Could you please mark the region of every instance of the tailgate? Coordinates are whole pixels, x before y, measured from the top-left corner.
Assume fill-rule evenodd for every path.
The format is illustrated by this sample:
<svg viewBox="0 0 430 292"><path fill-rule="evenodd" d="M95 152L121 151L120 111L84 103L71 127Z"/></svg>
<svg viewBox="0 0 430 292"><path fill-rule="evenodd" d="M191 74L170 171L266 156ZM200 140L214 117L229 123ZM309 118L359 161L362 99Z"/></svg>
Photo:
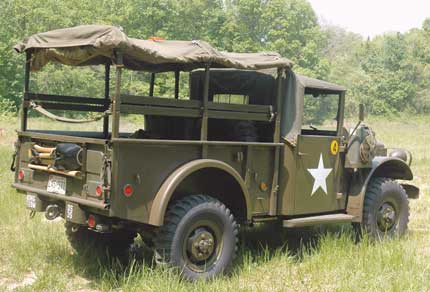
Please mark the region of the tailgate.
<svg viewBox="0 0 430 292"><path fill-rule="evenodd" d="M19 142L17 146L17 164L15 175L14 187L23 192L37 194L43 199L75 202L81 205L101 209L107 209L108 205L110 180L109 163L109 152L105 149L106 141L102 139L95 139L79 137L73 137L36 133L27 132L19 134Z"/></svg>

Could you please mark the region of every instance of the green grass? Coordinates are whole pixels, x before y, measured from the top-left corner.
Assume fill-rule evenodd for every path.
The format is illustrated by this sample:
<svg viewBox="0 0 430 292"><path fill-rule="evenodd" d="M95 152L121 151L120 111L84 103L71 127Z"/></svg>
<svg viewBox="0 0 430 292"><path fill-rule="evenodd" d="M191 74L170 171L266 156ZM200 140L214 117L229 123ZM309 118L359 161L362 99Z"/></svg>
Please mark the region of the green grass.
<svg viewBox="0 0 430 292"><path fill-rule="evenodd" d="M90 254L86 256L74 255L65 237L62 223L45 223L40 213L31 220L25 206L24 196L16 193L10 186L12 174L9 170L14 134L13 127L19 123L15 121L4 121L0 123L0 155L0 291L6 291L14 286L18 287L13 291L430 291L430 283L430 117L410 117L403 120L399 118L393 120L375 119L368 122L377 133L377 137L389 147L403 147L413 151L415 182L422 188L421 199L411 202L410 232L403 239L389 240L375 244L365 240L355 244L348 225L312 229L307 232L294 231L284 234L274 233L272 228L264 228L244 233L239 255L235 263L233 274L207 283L203 282L191 283L181 281L178 275L165 267L155 267L149 262L136 260L125 266L115 263L103 263ZM19 286L22 281L33 277L32 285ZM260 243L259 238L272 238ZM47 126L46 122L37 121L42 126Z"/></svg>

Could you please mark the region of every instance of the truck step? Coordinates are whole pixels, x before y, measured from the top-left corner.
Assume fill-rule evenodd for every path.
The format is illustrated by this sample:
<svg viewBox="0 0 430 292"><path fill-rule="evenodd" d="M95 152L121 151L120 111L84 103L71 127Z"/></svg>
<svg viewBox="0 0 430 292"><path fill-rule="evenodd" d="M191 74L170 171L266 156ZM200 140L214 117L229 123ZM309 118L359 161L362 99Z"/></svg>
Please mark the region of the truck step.
<svg viewBox="0 0 430 292"><path fill-rule="evenodd" d="M352 222L354 216L346 214L333 214L329 215L324 215L301 218L292 219L283 221L283 227L293 228L294 227L303 227L307 226L327 224L338 223L345 223Z"/></svg>

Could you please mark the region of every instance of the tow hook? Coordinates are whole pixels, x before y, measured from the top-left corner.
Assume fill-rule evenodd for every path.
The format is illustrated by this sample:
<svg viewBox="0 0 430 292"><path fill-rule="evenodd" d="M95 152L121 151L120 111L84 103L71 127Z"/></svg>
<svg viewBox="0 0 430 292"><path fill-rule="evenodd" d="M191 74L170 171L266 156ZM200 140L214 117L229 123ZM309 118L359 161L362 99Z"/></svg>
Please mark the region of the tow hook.
<svg viewBox="0 0 430 292"><path fill-rule="evenodd" d="M47 220L53 220L57 218L61 214L61 210L59 206L55 204L51 204L53 205L48 205L45 212L45 216Z"/></svg>

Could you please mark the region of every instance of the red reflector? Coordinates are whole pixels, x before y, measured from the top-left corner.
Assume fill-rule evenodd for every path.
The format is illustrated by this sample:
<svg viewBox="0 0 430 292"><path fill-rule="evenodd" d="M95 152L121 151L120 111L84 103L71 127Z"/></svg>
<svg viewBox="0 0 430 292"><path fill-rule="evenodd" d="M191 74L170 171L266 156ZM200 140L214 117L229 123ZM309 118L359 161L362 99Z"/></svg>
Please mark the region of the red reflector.
<svg viewBox="0 0 430 292"><path fill-rule="evenodd" d="M101 195L102 197L103 191L103 190L102 186L99 185L97 186L95 192L96 190L96 195L100 197Z"/></svg>
<svg viewBox="0 0 430 292"><path fill-rule="evenodd" d="M124 186L123 190L123 194L127 197L129 197L133 194L134 190L132 185L128 184Z"/></svg>
<svg viewBox="0 0 430 292"><path fill-rule="evenodd" d="M93 215L89 215L87 221L88 226L91 228L95 228L96 224L96 220L94 216Z"/></svg>
<svg viewBox="0 0 430 292"><path fill-rule="evenodd" d="M23 179L24 181L25 175L23 170L19 170L18 175L18 180L22 181Z"/></svg>

